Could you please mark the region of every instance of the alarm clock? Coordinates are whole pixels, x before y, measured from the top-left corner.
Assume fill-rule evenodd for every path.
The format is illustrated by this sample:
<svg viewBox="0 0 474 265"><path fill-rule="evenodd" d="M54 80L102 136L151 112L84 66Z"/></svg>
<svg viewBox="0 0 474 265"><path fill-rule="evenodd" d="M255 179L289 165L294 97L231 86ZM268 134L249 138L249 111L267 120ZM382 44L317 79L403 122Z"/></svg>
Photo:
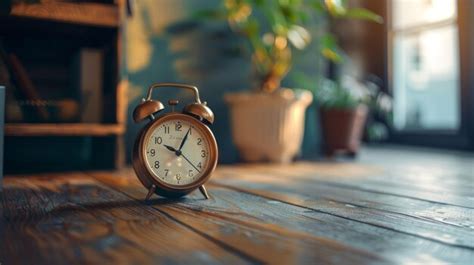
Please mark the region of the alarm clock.
<svg viewBox="0 0 474 265"><path fill-rule="evenodd" d="M218 155L217 142L209 127L214 121L214 114L205 102L201 102L197 87L185 84L169 83L157 83L149 86L146 98L134 109L133 118L136 123L146 120L149 122L141 129L136 139L133 150L133 168L139 180L148 191L145 201L149 199L154 193L165 197L174 198L183 196L197 189L208 199L209 197L204 184L210 177L217 165ZM186 89L194 94L194 102L185 106L180 113L174 110L180 101L173 99L168 101L171 111L165 114L160 114L165 108L162 102L152 99L152 91L164 87Z"/></svg>

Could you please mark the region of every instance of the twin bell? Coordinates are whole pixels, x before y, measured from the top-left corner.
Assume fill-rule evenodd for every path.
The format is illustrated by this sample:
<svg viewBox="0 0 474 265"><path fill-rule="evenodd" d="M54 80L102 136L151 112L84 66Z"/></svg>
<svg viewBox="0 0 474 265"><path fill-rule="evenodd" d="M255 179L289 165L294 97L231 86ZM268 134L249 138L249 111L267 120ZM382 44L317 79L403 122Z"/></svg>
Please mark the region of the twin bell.
<svg viewBox="0 0 474 265"><path fill-rule="evenodd" d="M199 95L199 92L196 86L189 85L176 83L155 83L148 88L147 96L134 110L133 114L133 118L136 123L140 122L145 119L155 120L155 115L165 109L165 107L163 103L157 100L151 99L153 90L158 88L165 87L171 87L180 88L192 91L195 99L193 103L186 105L183 109L181 113L189 115L195 118L208 125L212 124L214 121L214 115L211 109L207 106L206 102L201 102ZM178 104L178 100L169 100L169 105L174 106Z"/></svg>

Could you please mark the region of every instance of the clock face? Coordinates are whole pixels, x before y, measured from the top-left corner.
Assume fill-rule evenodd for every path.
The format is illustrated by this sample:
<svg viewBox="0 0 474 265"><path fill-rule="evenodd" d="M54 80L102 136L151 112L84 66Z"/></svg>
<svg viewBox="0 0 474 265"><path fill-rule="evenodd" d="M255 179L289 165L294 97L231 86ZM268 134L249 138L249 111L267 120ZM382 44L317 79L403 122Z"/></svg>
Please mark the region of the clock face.
<svg viewBox="0 0 474 265"><path fill-rule="evenodd" d="M145 156L146 164L148 168L158 180L172 186L187 186L199 181L203 177L209 166L212 166L211 156L210 152L212 147L210 142L208 133L198 121L193 122L178 117L165 120L154 125L150 128L151 132L147 133L148 137L144 139Z"/></svg>

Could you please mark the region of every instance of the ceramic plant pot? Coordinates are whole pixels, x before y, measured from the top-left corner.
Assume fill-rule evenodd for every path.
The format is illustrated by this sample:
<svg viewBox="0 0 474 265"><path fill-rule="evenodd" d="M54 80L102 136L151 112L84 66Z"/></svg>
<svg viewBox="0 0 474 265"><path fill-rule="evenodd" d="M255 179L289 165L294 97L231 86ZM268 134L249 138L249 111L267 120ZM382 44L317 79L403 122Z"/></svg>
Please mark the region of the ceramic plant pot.
<svg viewBox="0 0 474 265"><path fill-rule="evenodd" d="M228 104L230 108L231 121L233 141L239 151L241 158L247 162L270 161L270 162L287 163L293 159L300 149L304 131L305 110L312 101L312 95L309 91L302 90L281 89L276 92L271 94L263 93L235 93L225 95L225 100Z"/></svg>
<svg viewBox="0 0 474 265"><path fill-rule="evenodd" d="M326 155L332 156L337 152L344 152L354 157L358 152L368 112L366 105L361 105L353 109L320 109L323 137L323 141Z"/></svg>

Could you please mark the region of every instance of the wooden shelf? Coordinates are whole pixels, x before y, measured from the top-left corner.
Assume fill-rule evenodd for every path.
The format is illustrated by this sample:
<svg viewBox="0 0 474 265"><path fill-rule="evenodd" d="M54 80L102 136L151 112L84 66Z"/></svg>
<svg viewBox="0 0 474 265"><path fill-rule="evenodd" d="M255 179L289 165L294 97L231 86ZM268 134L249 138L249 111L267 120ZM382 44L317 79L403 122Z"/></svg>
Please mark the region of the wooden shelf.
<svg viewBox="0 0 474 265"><path fill-rule="evenodd" d="M8 136L98 136L121 135L125 132L125 126L121 124L88 124L82 123L60 124L48 124L46 123L40 124L22 123L14 124L5 124L5 135Z"/></svg>
<svg viewBox="0 0 474 265"><path fill-rule="evenodd" d="M102 50L103 55L102 66L102 108L108 111L103 113L102 123L11 123L5 124L4 128L6 139L4 152L9 154L6 170L12 173L22 171L26 153L35 158L27 170L34 171L121 168L125 162L125 144L124 140L126 107L125 86L120 85L123 77L120 73L121 28L122 24L121 14L124 10L125 0L89 1L61 1L57 0L23 1L6 0L11 6L9 14L0 14L0 35L8 53L15 54L24 65L41 98L56 99L72 99L81 102L79 77L80 71L70 66L66 72L57 69L74 65L79 51L89 48ZM83 150L74 162L60 154L72 149ZM51 78L34 71L38 69L48 72ZM28 100L22 93L18 93L18 100ZM36 110L25 109L25 114ZM19 90L18 82L13 78L15 85ZM22 2L40 2L27 4ZM29 40L25 43L25 35ZM53 42L56 45L47 45Z"/></svg>
<svg viewBox="0 0 474 265"><path fill-rule="evenodd" d="M31 4L21 3L13 5L10 15L13 17L20 17L63 22L77 24L106 27L119 27L119 10L117 5L92 3L76 3L54 2L44 2L46 3Z"/></svg>

